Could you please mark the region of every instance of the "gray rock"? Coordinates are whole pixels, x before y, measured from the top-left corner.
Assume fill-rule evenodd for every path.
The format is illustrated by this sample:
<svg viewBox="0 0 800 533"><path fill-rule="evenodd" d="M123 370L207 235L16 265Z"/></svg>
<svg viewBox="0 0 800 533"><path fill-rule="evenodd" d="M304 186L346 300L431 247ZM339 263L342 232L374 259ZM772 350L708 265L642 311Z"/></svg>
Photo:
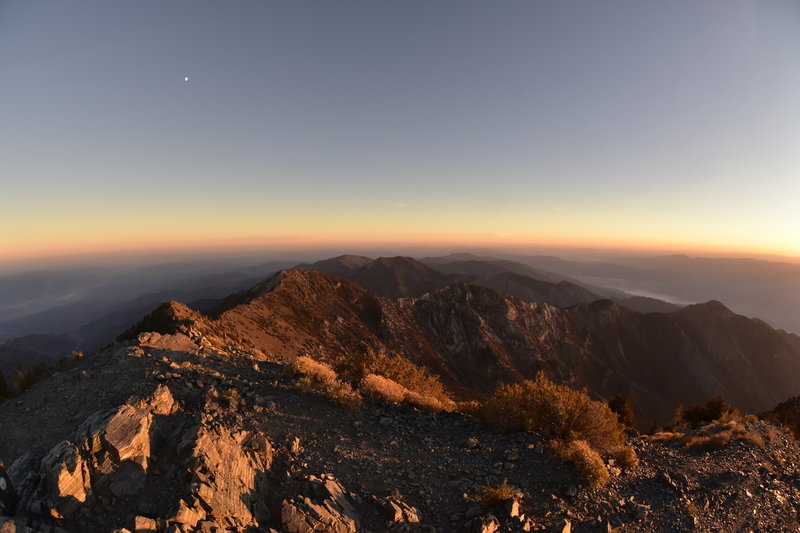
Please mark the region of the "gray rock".
<svg viewBox="0 0 800 533"><path fill-rule="evenodd" d="M494 533L499 529L500 525L497 518L490 514L475 518L466 523L462 529L462 533Z"/></svg>
<svg viewBox="0 0 800 533"><path fill-rule="evenodd" d="M18 498L15 490L10 478L1 464L0 465L0 516L10 516L14 514Z"/></svg>
<svg viewBox="0 0 800 533"><path fill-rule="evenodd" d="M334 479L330 477L323 479L312 476L308 476L303 494L298 494L290 500L284 500L282 504L281 517L283 528L289 533L314 533L318 531L325 531L333 533L356 533L360 518L352 503L341 485ZM314 494L314 500L304 494Z"/></svg>

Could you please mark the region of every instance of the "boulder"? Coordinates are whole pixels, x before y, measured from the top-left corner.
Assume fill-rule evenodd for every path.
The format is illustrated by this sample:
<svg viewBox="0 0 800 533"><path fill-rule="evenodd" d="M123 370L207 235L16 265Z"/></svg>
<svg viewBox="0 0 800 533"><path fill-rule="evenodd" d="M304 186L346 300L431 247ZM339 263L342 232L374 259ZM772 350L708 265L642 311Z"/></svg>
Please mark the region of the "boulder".
<svg viewBox="0 0 800 533"><path fill-rule="evenodd" d="M75 445L67 441L63 441L55 446L42 460L40 469L53 512L55 518L68 517L77 510L80 505L86 501L91 486L90 479L89 466Z"/></svg>
<svg viewBox="0 0 800 533"><path fill-rule="evenodd" d="M378 500L381 512L386 521L391 525L402 523L420 523L420 513L418 509L409 505L403 501L393 498L384 499Z"/></svg>
<svg viewBox="0 0 800 533"><path fill-rule="evenodd" d="M189 467L193 474L192 484L193 492L188 500L181 500L169 521L195 528L215 525L243 529L255 527L269 519L269 513L263 502L266 491L266 483L263 475L271 466L273 454L271 443L262 435L248 431L233 432L224 426L216 426L207 421L197 431ZM204 525L206 521L213 524Z"/></svg>
<svg viewBox="0 0 800 533"><path fill-rule="evenodd" d="M17 502L17 495L9 477L6 472L1 463L0 464L0 516L10 516L14 514Z"/></svg>
<svg viewBox="0 0 800 533"><path fill-rule="evenodd" d="M497 519L493 515L489 514L483 516L477 517L466 523L462 529L463 533L494 533L499 529L500 525Z"/></svg>
<svg viewBox="0 0 800 533"><path fill-rule="evenodd" d="M308 476L305 480L305 487L302 494L296 496L290 500L284 500L282 504L281 517L283 528L289 533L314 533L318 531L324 531L332 533L353 533L357 531L360 518L344 488L332 477L321 479L314 476ZM314 494L314 500L303 494Z"/></svg>

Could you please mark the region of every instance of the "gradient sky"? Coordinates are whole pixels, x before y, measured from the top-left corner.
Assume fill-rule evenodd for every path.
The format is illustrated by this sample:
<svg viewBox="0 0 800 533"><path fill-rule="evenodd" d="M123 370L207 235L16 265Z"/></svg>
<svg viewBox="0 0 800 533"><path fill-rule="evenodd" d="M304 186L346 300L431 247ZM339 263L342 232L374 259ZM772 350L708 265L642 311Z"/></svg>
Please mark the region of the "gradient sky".
<svg viewBox="0 0 800 533"><path fill-rule="evenodd" d="M0 17L0 261L55 254L143 248L244 247L297 247L341 244L560 245L722 250L800 255L800 8L797 1L441 1L124 1L1 0Z"/></svg>

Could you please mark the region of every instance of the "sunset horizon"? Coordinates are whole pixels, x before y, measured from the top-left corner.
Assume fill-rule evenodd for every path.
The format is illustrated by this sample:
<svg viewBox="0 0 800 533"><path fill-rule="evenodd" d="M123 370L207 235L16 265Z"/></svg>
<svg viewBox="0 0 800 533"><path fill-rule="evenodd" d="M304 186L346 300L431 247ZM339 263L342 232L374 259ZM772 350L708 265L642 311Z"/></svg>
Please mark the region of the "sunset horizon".
<svg viewBox="0 0 800 533"><path fill-rule="evenodd" d="M352 0L320 5L264 3L226 7L183 3L136 2L115 6L89 0L77 3L7 2L0 5L0 96L4 102L0 152L3 192L0 202L0 264L57 256L193 250L441 246L456 247L590 247L700 254L800 256L800 99L800 8L785 2L646 6L618 0L601 5L555 2L483 4L406 2L377 5Z"/></svg>

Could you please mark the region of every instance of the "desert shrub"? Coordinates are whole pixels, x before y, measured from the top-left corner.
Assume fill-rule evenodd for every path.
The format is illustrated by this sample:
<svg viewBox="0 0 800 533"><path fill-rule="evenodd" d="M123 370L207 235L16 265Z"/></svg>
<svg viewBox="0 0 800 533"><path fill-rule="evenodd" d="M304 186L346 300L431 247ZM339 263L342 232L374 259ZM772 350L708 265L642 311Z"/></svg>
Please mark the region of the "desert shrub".
<svg viewBox="0 0 800 533"><path fill-rule="evenodd" d="M760 415L761 419L779 423L791 432L796 438L800 438L800 395L789 399L779 404L771 410Z"/></svg>
<svg viewBox="0 0 800 533"><path fill-rule="evenodd" d="M462 401L456 402L455 406L455 410L476 417L478 417L481 410L482 406L481 402L474 400L469 400L467 401Z"/></svg>
<svg viewBox="0 0 800 533"><path fill-rule="evenodd" d="M516 494L516 490L508 484L507 479L504 479L502 483L496 487L486 486L482 486L478 488L478 500L485 509L489 509L495 507L515 498Z"/></svg>
<svg viewBox="0 0 800 533"><path fill-rule="evenodd" d="M684 433L678 432L672 432L665 431L661 432L657 432L651 435L646 436L651 442L667 442L676 440L681 439L685 436Z"/></svg>
<svg viewBox="0 0 800 533"><path fill-rule="evenodd" d="M688 448L717 449L725 446L732 441L744 441L762 447L764 446L764 440L760 433L756 430L747 429L738 419L733 418L729 420L720 420L709 424L701 428L692 436L686 440L685 445Z"/></svg>
<svg viewBox="0 0 800 533"><path fill-rule="evenodd" d="M392 380L376 374L368 374L361 382L359 387L363 395L368 398L382 400L392 403L402 403L408 390Z"/></svg>
<svg viewBox="0 0 800 533"><path fill-rule="evenodd" d="M338 373L350 375L355 379L361 379L370 374L380 375L393 381L409 390L425 396L429 396L446 403L451 401L438 377L430 374L426 368L415 364L402 356L392 356L370 349L358 355L340 358L335 365Z"/></svg>
<svg viewBox="0 0 800 533"><path fill-rule="evenodd" d="M731 411L731 407L725 398L721 396L716 396L702 405L679 405L673 417L673 426L678 427L690 427L695 429L705 424L719 419Z"/></svg>
<svg viewBox="0 0 800 533"><path fill-rule="evenodd" d="M404 399L405 402L421 410L432 412L440 412L442 411L451 412L455 410L456 406L455 402L449 400L443 401L431 396L427 396L413 391L408 391Z"/></svg>
<svg viewBox="0 0 800 533"><path fill-rule="evenodd" d="M75 366L79 360L85 356L84 352L78 351L73 351L70 355L60 358L57 362L55 366L56 370L62 371L67 370Z"/></svg>
<svg viewBox="0 0 800 533"><path fill-rule="evenodd" d="M342 407L350 409L355 409L361 406L362 400L360 394L352 388L351 384L338 380L334 380L320 384L315 387L315 391L319 393L333 403Z"/></svg>
<svg viewBox="0 0 800 533"><path fill-rule="evenodd" d="M694 435L689 437L685 442L685 446L690 449L705 449L709 450L722 448L728 445L730 441L730 434L718 433L711 435Z"/></svg>
<svg viewBox="0 0 800 533"><path fill-rule="evenodd" d="M557 456L563 461L571 463L580 476L587 482L590 487L595 488L601 487L608 482L610 476L602 458L591 446L586 440L577 440L565 441L555 440L551 442L551 446L555 451Z"/></svg>
<svg viewBox="0 0 800 533"><path fill-rule="evenodd" d="M16 394L20 394L51 373L51 369L41 364L30 367L26 367L18 366L15 371L12 387Z"/></svg>
<svg viewBox="0 0 800 533"><path fill-rule="evenodd" d="M632 403L629 397L623 394L619 394L612 397L608 402L609 407L617 416L620 423L625 426L631 428L637 428L637 422Z"/></svg>
<svg viewBox="0 0 800 533"><path fill-rule="evenodd" d="M312 382L323 383L329 381L336 380L338 377L337 373L328 365L317 361L307 356L299 356L290 362L287 368L291 374L305 377L308 381Z"/></svg>
<svg viewBox="0 0 800 533"><path fill-rule="evenodd" d="M361 381L360 388L361 392L368 398L386 401L392 403L406 403L419 409L432 412L451 411L455 409L455 403L449 400L444 402L434 397L424 395L408 389L388 378L374 374L369 374Z"/></svg>
<svg viewBox="0 0 800 533"><path fill-rule="evenodd" d="M533 380L527 380L521 383L501 386L485 403L479 414L485 421L505 431L530 431L538 433L547 438L564 441L583 440L594 449L602 453L612 452L621 446L625 441L624 433L615 413L605 403L592 400L584 390L574 390L567 386L548 381L540 371Z"/></svg>
<svg viewBox="0 0 800 533"><path fill-rule="evenodd" d="M316 361L307 356L300 356L291 361L287 368L290 373L299 377L297 385L300 390L317 394L326 398L333 403L348 408L358 408L361 404L361 396L350 384L339 380L337 374L328 365Z"/></svg>
<svg viewBox="0 0 800 533"><path fill-rule="evenodd" d="M637 455L632 446L624 446L616 451L614 455L616 464L621 468L626 469L635 468L639 463Z"/></svg>

